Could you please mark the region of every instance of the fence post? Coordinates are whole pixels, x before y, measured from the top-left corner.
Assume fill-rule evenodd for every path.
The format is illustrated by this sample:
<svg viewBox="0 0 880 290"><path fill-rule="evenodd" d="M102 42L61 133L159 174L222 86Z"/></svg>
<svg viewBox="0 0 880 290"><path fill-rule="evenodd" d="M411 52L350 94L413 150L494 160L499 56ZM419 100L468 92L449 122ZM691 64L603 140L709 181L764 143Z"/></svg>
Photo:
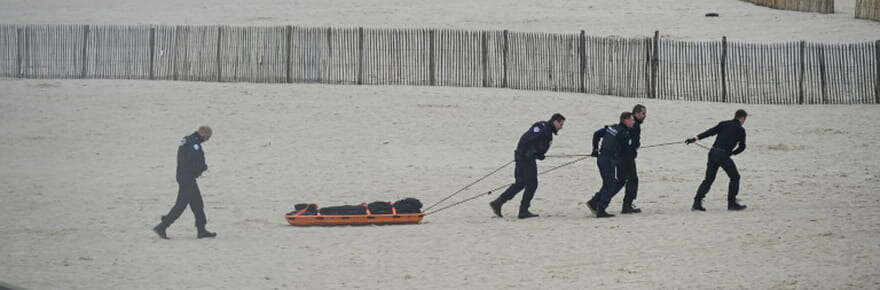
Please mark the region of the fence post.
<svg viewBox="0 0 880 290"><path fill-rule="evenodd" d="M218 28L216 46L216 58L217 82L222 82L222 76L221 53L221 44L222 38L223 26L219 26Z"/></svg>
<svg viewBox="0 0 880 290"><path fill-rule="evenodd" d="M155 78L154 70L155 54L155 41L156 31L155 26L151 25L150 30L150 42L149 44L150 48L149 71L148 75L150 80L154 80Z"/></svg>
<svg viewBox="0 0 880 290"><path fill-rule="evenodd" d="M726 36L722 36L722 44L721 67L722 99L722 103L727 102L727 75L726 77L727 71L727 40Z"/></svg>
<svg viewBox="0 0 880 290"><path fill-rule="evenodd" d="M875 76L875 103L876 103L880 104L880 40L876 40L878 41L875 41L875 55L876 53L875 62L875 67L876 71Z"/></svg>
<svg viewBox="0 0 880 290"><path fill-rule="evenodd" d="M508 40L509 40L508 34L509 34L507 29L506 28L503 32L503 40L504 38L503 45L503 76L502 87L508 87L508 56L509 44Z"/></svg>
<svg viewBox="0 0 880 290"><path fill-rule="evenodd" d="M324 70L327 76L327 80L319 76L320 81L318 82L329 83L332 79L332 70L331 72L332 64L331 60L332 56L332 35L333 27L327 27L327 55L326 53L327 61L327 65L325 70Z"/></svg>
<svg viewBox="0 0 880 290"><path fill-rule="evenodd" d="M657 75L659 63L659 31L655 31L653 42L653 51L651 73L651 98L657 98L657 86L658 88L657 79Z"/></svg>
<svg viewBox="0 0 880 290"><path fill-rule="evenodd" d="M482 30L481 35L482 57L482 68L483 76L482 80L483 84L483 87L488 87L488 47L487 32Z"/></svg>
<svg viewBox="0 0 880 290"><path fill-rule="evenodd" d="M435 55L435 30L431 29L429 32L429 85L434 86L436 85L436 79L435 72L436 68Z"/></svg>
<svg viewBox="0 0 880 290"><path fill-rule="evenodd" d="M652 45L652 41L653 41L652 37L645 37L643 41L645 49L644 77L645 93L645 98L651 98L651 65Z"/></svg>
<svg viewBox="0 0 880 290"><path fill-rule="evenodd" d="M178 81L178 56L180 52L180 48L179 50L181 39L181 35L182 31L181 26L178 25L174 27L174 44L173 48L172 67L172 78L174 81Z"/></svg>
<svg viewBox="0 0 880 290"><path fill-rule="evenodd" d="M363 65L364 61L363 57L364 53L364 44L363 46L364 34L363 27L359 27L358 30L358 69L357 84L359 85L363 84Z"/></svg>
<svg viewBox="0 0 880 290"><path fill-rule="evenodd" d="M820 69L821 93L823 104L828 104L826 88L826 71L825 62L824 45L818 45L818 53L819 63Z"/></svg>
<svg viewBox="0 0 880 290"><path fill-rule="evenodd" d="M23 72L22 74L22 69L23 55L22 48L25 41L24 32L23 28L17 28L17 54L16 59L17 57L16 68L16 78L22 78Z"/></svg>
<svg viewBox="0 0 880 290"><path fill-rule="evenodd" d="M585 76L586 58L585 49L585 31L581 29L579 36L578 41L578 47L579 69L579 93L585 93L585 88L584 84Z"/></svg>
<svg viewBox="0 0 880 290"><path fill-rule="evenodd" d="M428 81L430 86L436 86L435 79L435 40L434 42L435 30L430 28L428 31L428 45L429 43L428 50Z"/></svg>
<svg viewBox="0 0 880 290"><path fill-rule="evenodd" d="M82 79L86 77L87 65L86 57L87 49L87 42L90 29L89 25L84 25L83 42L83 46L81 55L82 57L82 62L81 73L80 78Z"/></svg>
<svg viewBox="0 0 880 290"><path fill-rule="evenodd" d="M30 27L25 27L23 36L24 40L24 46L22 64L22 78L26 78L30 77L31 59L30 43L29 42L30 31L34 29L31 25Z"/></svg>
<svg viewBox="0 0 880 290"><path fill-rule="evenodd" d="M285 82L292 83L291 66L291 62L290 58L292 49L292 25L287 25L284 32L285 36L284 52L285 72Z"/></svg>
<svg viewBox="0 0 880 290"><path fill-rule="evenodd" d="M804 91L805 69L805 41L800 41L799 46L799 74L798 81L799 85L798 104L804 104Z"/></svg>

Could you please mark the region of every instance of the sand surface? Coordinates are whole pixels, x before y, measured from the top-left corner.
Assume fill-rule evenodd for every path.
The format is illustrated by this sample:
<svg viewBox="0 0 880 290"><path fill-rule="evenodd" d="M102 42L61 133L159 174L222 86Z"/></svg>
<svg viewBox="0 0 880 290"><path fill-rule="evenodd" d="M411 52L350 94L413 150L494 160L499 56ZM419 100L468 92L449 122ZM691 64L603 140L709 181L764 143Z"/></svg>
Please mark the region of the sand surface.
<svg viewBox="0 0 880 290"><path fill-rule="evenodd" d="M801 40L839 42L880 40L880 22L854 19L855 0L836 0L834 14L823 14L776 10L737 0L591 0L585 1L563 0L488 0L484 1L462 0L342 0L338 1L314 0L256 0L242 1L220 0L198 1L156 0L0 0L0 23L31 24L61 23L74 24L181 24L288 25L350 27L396 27L477 29L576 33L583 29L590 35L651 36L659 29L663 37L677 39L719 39L725 35L731 40L768 41ZM720 13L720 17L708 18L703 15L710 12Z"/></svg>
<svg viewBox="0 0 880 290"><path fill-rule="evenodd" d="M0 225L0 281L32 289L125 289L420 288L742 288L763 289L880 287L880 139L878 106L769 106L661 101L566 93L442 87L289 85L140 81L13 80L0 82ZM753 114L746 124L749 148L735 159L743 177L741 200L750 207L744 212L728 212L725 207L726 177L721 173L707 199L705 214L688 210L705 168L706 150L680 145L643 149L639 159L641 214L599 220L588 215L583 203L601 186L594 159L581 162L543 177L532 209L542 217L528 220L514 219L519 197L504 207L505 218L493 218L485 197L428 217L421 225L318 228L298 228L287 225L281 216L299 202L314 202L325 206L414 197L430 204L510 160L517 138L531 123L561 111L569 118L549 153L585 153L591 132L639 102L649 109L643 132L644 145L681 140L730 117L735 109L744 108ZM160 240L149 230L173 204L177 188L174 178L177 142L200 124L213 125L216 135L204 145L210 170L200 180L210 228L220 234L215 240L196 240L192 214L188 211L169 229L170 241ZM512 167L459 195L465 197L512 180ZM538 167L544 170L567 160L547 158ZM611 203L610 212L619 212L621 195Z"/></svg>

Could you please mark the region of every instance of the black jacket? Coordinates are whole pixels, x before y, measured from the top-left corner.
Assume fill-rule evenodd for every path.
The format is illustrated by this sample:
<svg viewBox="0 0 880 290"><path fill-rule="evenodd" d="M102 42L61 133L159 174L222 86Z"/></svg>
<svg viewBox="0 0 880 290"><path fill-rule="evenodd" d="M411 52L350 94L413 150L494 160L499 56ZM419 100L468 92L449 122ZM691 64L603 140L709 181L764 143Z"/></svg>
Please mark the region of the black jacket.
<svg viewBox="0 0 880 290"><path fill-rule="evenodd" d="M608 156L616 158L623 157L630 157L626 152L635 152L635 141L631 129L622 124L619 124L611 126L606 126L594 132L593 139L592 138L593 151L597 151L596 148L599 148L598 150L600 156ZM600 138L602 142L600 148L599 146Z"/></svg>
<svg viewBox="0 0 880 290"><path fill-rule="evenodd" d="M208 167L205 160L204 150L201 145L202 141L201 136L196 133L190 135L185 137L181 140L177 155L177 179L194 179L200 176Z"/></svg>
<svg viewBox="0 0 880 290"><path fill-rule="evenodd" d="M738 120L734 119L734 120L723 121L714 127L709 129L704 132L697 135L697 139L703 139L714 135L718 135L713 145L714 149L724 151L731 155L735 155L743 152L746 148L746 134L744 129Z"/></svg>
<svg viewBox="0 0 880 290"><path fill-rule="evenodd" d="M546 153L552 144L553 136L557 131L554 125L548 121L540 121L535 123L523 134L519 140L515 154L516 159L538 159L543 160Z"/></svg>
<svg viewBox="0 0 880 290"><path fill-rule="evenodd" d="M633 140L632 146L626 146L624 151L623 151L621 156L635 159L637 156L637 152L641 145L640 138L642 121L634 118L635 122L632 128L629 129L631 135Z"/></svg>

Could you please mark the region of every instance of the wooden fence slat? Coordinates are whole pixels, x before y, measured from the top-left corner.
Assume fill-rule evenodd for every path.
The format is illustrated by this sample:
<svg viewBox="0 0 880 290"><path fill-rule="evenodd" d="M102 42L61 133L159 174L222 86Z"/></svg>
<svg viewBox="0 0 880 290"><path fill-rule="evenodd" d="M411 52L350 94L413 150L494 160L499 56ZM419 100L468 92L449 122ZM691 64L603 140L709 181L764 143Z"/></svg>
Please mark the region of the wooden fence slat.
<svg viewBox="0 0 880 290"><path fill-rule="evenodd" d="M842 45L836 45L837 49L836 48L835 60L837 69L836 70L836 78L837 88L836 92L837 98L837 103L842 104L847 103L842 98L845 94L849 93L848 87L845 79L848 69L844 61L843 57L846 53L846 47Z"/></svg>
<svg viewBox="0 0 880 290"><path fill-rule="evenodd" d="M429 53L428 51L429 70L428 75L429 73L429 85L433 86L437 86L436 79L436 55L435 38L436 30L432 28L428 33L428 47Z"/></svg>
<svg viewBox="0 0 880 290"><path fill-rule="evenodd" d="M83 25L83 31L82 42L83 44L81 52L81 56L82 62L81 69L79 77L80 79L86 78L86 71L87 73L86 65L87 61L86 60L87 51L86 50L88 46L86 44L88 41L89 29L90 31L89 25Z"/></svg>
<svg viewBox="0 0 880 290"><path fill-rule="evenodd" d="M687 50L687 43L680 43L671 41L669 45L673 48L674 56L674 60L672 61L674 69L673 77L675 85L675 96L674 94L676 100L681 100L683 95L687 93L686 89L685 89L688 84L682 82L682 76L689 71L684 69L686 66L686 60L684 56Z"/></svg>
<svg viewBox="0 0 880 290"><path fill-rule="evenodd" d="M868 59L864 58L864 43L860 43L856 44L850 44L851 53L853 57L849 59L849 63L853 68L854 77L850 79L850 83L859 97L853 99L853 104L867 104L871 103L870 94L867 90L866 85L870 82L859 82L860 79L868 79L869 74L866 73L866 68L869 67L869 63Z"/></svg>
<svg viewBox="0 0 880 290"><path fill-rule="evenodd" d="M840 52L839 47L835 45L828 45L826 48L826 68L828 84L827 85L830 101L833 104L840 104L839 95L841 86L840 83L840 65L838 61L838 56Z"/></svg>
<svg viewBox="0 0 880 290"><path fill-rule="evenodd" d="M359 26L358 31L358 69L357 80L356 84L360 85L363 84L363 75L364 55L364 44L363 46L364 39L364 35L363 28Z"/></svg>
<svg viewBox="0 0 880 290"><path fill-rule="evenodd" d="M846 87L845 82L843 79L846 70L845 66L842 62L842 56L845 52L845 47L838 45L834 45L835 49L831 60L833 64L832 67L833 81L835 89L833 90L836 104L841 104L845 103L841 98L842 94L846 92Z"/></svg>
<svg viewBox="0 0 880 290"><path fill-rule="evenodd" d="M584 87L585 76L586 62L585 31L581 29L578 39L577 45L578 49L577 53L578 63L579 63L578 68L579 79L578 84L578 92L585 93L585 85Z"/></svg>
<svg viewBox="0 0 880 290"><path fill-rule="evenodd" d="M852 44L853 50L854 58L850 60L851 64L854 68L853 72L855 75L851 81L853 86L857 88L859 98L852 103L857 104L870 104L874 102L874 90L872 90L873 83L871 78L872 61L869 56L873 43L867 42L858 43Z"/></svg>
<svg viewBox="0 0 880 290"><path fill-rule="evenodd" d="M503 32L503 37L502 60L502 74L503 72L502 81L502 87L506 88L509 86L508 81L508 73L509 67L508 69L509 47L509 32L505 29ZM880 96L877 97L880 98Z"/></svg>
<svg viewBox="0 0 880 290"><path fill-rule="evenodd" d="M720 67L721 83L722 89L721 102L727 102L727 40L726 36L722 36L722 52L720 62L721 62Z"/></svg>
<svg viewBox="0 0 880 290"><path fill-rule="evenodd" d="M688 92L687 87L689 84L682 81L684 75L688 73L686 56L688 48L689 43L683 42L672 42L673 46L677 49L674 50L675 54L674 66L675 68L675 74L674 76L677 89L676 95L676 99L680 100L684 99L688 99L689 96L685 96Z"/></svg>
<svg viewBox="0 0 880 290"><path fill-rule="evenodd" d="M874 104L880 104L880 40L875 41L873 46L874 54L874 62L873 62L875 70L874 73ZM880 11L880 4L876 8ZM877 16L880 17L880 15Z"/></svg>

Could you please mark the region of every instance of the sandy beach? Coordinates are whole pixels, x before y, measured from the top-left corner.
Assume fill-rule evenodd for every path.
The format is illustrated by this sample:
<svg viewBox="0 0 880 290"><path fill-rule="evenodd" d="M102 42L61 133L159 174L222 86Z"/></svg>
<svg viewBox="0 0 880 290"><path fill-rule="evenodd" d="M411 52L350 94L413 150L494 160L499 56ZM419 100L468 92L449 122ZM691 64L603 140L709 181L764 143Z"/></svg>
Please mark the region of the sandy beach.
<svg viewBox="0 0 880 290"><path fill-rule="evenodd" d="M31 289L115 289L244 288L259 289L312 287L351 288L737 288L877 288L880 284L880 214L880 164L876 152L880 134L875 128L880 106L768 106L660 101L579 94L469 88L301 85L90 80L17 80L1 82L0 180L4 185L0 207L0 281ZM549 153L585 153L591 132L637 102L647 105L649 114L642 131L644 145L678 140L700 132L743 107L753 114L745 126L749 135L749 149L735 158L743 177L741 200L750 207L744 212L728 212L724 206L727 178L721 173L706 202L708 213L691 212L688 207L705 168L706 152L698 147L681 145L644 149L639 156L641 214L600 220L588 215L583 203L601 186L594 160L586 160L543 177L532 209L543 217L520 221L514 217L519 198L505 207L506 218L494 218L485 197L428 217L420 225L319 228L298 228L287 225L282 217L295 203L314 202L325 206L414 197L431 204L509 160L517 138L533 122L560 111L569 118ZM210 227L221 235L215 240L197 240L189 210L169 229L170 241L160 240L149 230L172 205L177 191L174 174L177 141L201 124L213 125L216 136L204 144L210 169L200 180ZM512 180L512 167L459 195L468 196ZM538 168L545 169L567 161L547 158ZM620 211L620 195L611 203L611 213Z"/></svg>

